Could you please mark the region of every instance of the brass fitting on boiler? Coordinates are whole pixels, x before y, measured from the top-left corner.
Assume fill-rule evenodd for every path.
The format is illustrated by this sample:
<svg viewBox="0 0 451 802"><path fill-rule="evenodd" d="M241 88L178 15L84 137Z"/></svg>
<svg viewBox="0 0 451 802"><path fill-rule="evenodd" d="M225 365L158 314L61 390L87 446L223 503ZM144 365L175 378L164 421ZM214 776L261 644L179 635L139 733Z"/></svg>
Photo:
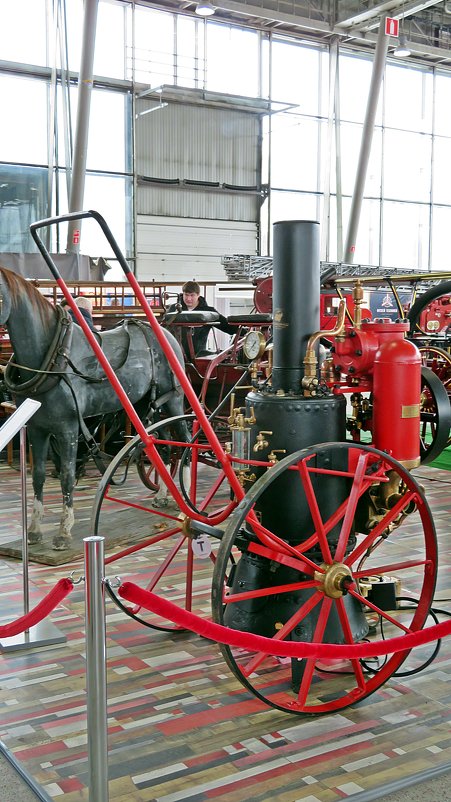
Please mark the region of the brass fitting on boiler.
<svg viewBox="0 0 451 802"><path fill-rule="evenodd" d="M284 454L286 454L286 449L273 449L268 455L267 460L273 465L275 465L278 461L278 459L276 455L279 453Z"/></svg>
<svg viewBox="0 0 451 802"><path fill-rule="evenodd" d="M231 427L243 430L248 426L254 424L256 420L253 407L250 408L250 417L245 417L244 412L245 408L241 407L235 408L235 394L232 394L231 399L230 415L227 420L228 423Z"/></svg>
<svg viewBox="0 0 451 802"><path fill-rule="evenodd" d="M337 322L334 329L325 331L321 330L311 335L307 344L306 354L303 362L304 366L304 376L302 380L302 385L306 396L313 395L318 384L317 371L318 362L315 351L315 348L321 338L324 337L339 336L344 330L345 325L346 303L344 299L340 301L337 314Z"/></svg>
<svg viewBox="0 0 451 802"><path fill-rule="evenodd" d="M273 432L271 431L265 431L261 430L256 437L256 441L253 447L253 451L256 452L262 451L269 446L269 442L265 439L264 435L272 436Z"/></svg>
<svg viewBox="0 0 451 802"><path fill-rule="evenodd" d="M361 307L363 302L364 294L363 288L358 277L352 291L352 296L354 304L354 329L361 329Z"/></svg>

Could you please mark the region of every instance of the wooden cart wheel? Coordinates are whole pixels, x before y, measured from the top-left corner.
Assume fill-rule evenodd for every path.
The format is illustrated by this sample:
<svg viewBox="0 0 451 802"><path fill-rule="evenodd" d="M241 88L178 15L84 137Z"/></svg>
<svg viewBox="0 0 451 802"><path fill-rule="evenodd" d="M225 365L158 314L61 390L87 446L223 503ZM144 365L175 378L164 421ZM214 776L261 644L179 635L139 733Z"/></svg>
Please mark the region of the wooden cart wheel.
<svg viewBox="0 0 451 802"><path fill-rule="evenodd" d="M107 563L120 559L121 555L136 551L140 569L144 560L149 563L147 589L163 595L186 609L201 613L209 612L212 575L211 566L216 554L216 542L210 542L206 535L196 542L188 537L185 516L172 498L162 496L161 491L164 486L154 467L150 468L147 458L143 453L143 442L138 434L115 456L99 483L91 514L90 532L103 535L108 549L108 532L120 532L125 550L107 559ZM200 510L206 521L216 523L216 518L226 519L237 503L230 499L230 488L222 470L213 459L202 461L193 447L191 462L179 476L176 470L173 478L179 490L185 484L196 508ZM129 608L125 611L145 624L164 631L178 630L177 625L159 618L146 611L135 608ZM162 429L170 430L173 425L183 420L193 421L194 415L184 415L158 422L148 428L147 432L157 437ZM168 456L171 473L173 464ZM141 580L137 571L136 581Z"/></svg>
<svg viewBox="0 0 451 802"><path fill-rule="evenodd" d="M235 511L227 525L214 570L212 590L213 620L243 632L251 632L278 640L307 641L345 644L404 635L423 628L434 593L437 564L437 543L432 517L420 486L403 466L385 453L364 445L349 443L328 443L303 450L286 458L261 476ZM268 705L288 712L307 715L335 712L360 701L384 685L410 653L406 649L375 661L340 659L327 662L311 658L294 660L223 646L221 650L230 668L243 685ZM284 504L281 496L279 533L275 535L265 527L265 495L280 497L277 483L286 484L288 478L304 515L300 519L297 540L288 542L283 536ZM395 596L407 596L419 601L413 610L396 609ZM322 513L320 499L341 498Z"/></svg>
<svg viewBox="0 0 451 802"><path fill-rule="evenodd" d="M451 422L451 409L450 398L444 385L438 376L430 368L423 366L421 370L421 395L420 418L420 455L422 464L428 464L438 457L447 446L449 441Z"/></svg>

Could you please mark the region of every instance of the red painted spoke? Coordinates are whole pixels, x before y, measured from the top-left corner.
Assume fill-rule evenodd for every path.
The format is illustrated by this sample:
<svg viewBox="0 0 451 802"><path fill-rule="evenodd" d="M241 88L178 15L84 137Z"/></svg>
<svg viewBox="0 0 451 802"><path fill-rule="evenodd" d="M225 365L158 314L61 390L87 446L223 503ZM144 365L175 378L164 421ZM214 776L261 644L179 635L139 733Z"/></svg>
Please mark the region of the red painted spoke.
<svg viewBox="0 0 451 802"><path fill-rule="evenodd" d="M292 546L286 541L277 536L260 523L253 509L251 509L246 517L246 519L258 535L262 543L272 549L273 549L277 546L282 553L289 554L295 556L299 556L296 548Z"/></svg>
<svg viewBox="0 0 451 802"><path fill-rule="evenodd" d="M348 592L361 602L364 605L372 610L399 629L403 630L404 632L408 634L412 632L412 630L401 623L388 614L387 611L383 610L375 605L366 598L362 596L351 587L349 587Z"/></svg>
<svg viewBox="0 0 451 802"><path fill-rule="evenodd" d="M274 636L271 640L283 640L295 627L300 621L304 619L319 602L324 595L319 592L315 592L301 607L284 625ZM252 659L243 670L244 676L250 676L255 670L268 656L266 653L258 652Z"/></svg>
<svg viewBox="0 0 451 802"><path fill-rule="evenodd" d="M339 537L335 555L335 562L341 562L345 554L352 526L354 521L357 504L362 494L362 488L365 477L366 470L370 454L367 452L359 455L358 462L348 501L347 507Z"/></svg>
<svg viewBox="0 0 451 802"><path fill-rule="evenodd" d="M280 553L272 548L268 548L257 543L250 543L248 549L249 552L263 556L273 561L293 568L308 575L312 575L316 572L324 573L324 570L320 566L301 555L300 557L294 558Z"/></svg>
<svg viewBox="0 0 451 802"><path fill-rule="evenodd" d="M366 553L387 528L389 524L393 522L407 505L416 498L416 491L409 489L395 505L363 540L346 558L344 561L349 567Z"/></svg>
<svg viewBox="0 0 451 802"><path fill-rule="evenodd" d="M298 702L301 706L305 705L310 688L316 661L315 657L306 660L301 683L298 694ZM318 643L322 643L324 634L328 619L332 603L332 599L328 597L324 597L324 599L315 629L313 638L313 642Z"/></svg>
<svg viewBox="0 0 451 802"><path fill-rule="evenodd" d="M152 591L169 565L170 565L173 560L182 546L187 537L182 536L173 547L163 562L153 576L151 580L148 584L146 588L148 591Z"/></svg>
<svg viewBox="0 0 451 802"><path fill-rule="evenodd" d="M309 473L305 459L298 464L298 470L314 525L316 529L315 536L315 542L319 543L324 562L331 564L332 560L329 544L326 537L326 533Z"/></svg>
<svg viewBox="0 0 451 802"><path fill-rule="evenodd" d="M181 528L179 525L178 527L169 529L163 532L153 536L123 550L119 551L105 559L105 564L109 564L137 551L165 540L181 532Z"/></svg>
<svg viewBox="0 0 451 802"><path fill-rule="evenodd" d="M332 530L339 523L346 513L348 502L347 497L339 506L337 509L323 525L326 537ZM312 536L303 543L296 546L296 550L300 552L304 549L310 548L318 542L316 531ZM375 481L379 481L378 477L373 476L365 476L361 488L361 495L363 495L366 491ZM339 476L348 476L348 473L340 473ZM309 472L314 472L314 469L309 469ZM354 474L349 474L350 478L354 476ZM334 471L334 475L338 475L338 473Z"/></svg>
<svg viewBox="0 0 451 802"><path fill-rule="evenodd" d="M255 590L227 595L226 593L224 596L224 602L228 604L242 602L254 598L266 598L267 596L285 593L291 593L298 590L302 590L310 588L318 588L319 584L316 580L310 580L308 581L275 586L269 588L267 587Z"/></svg>
<svg viewBox="0 0 451 802"><path fill-rule="evenodd" d="M210 490L206 496L203 500L202 504L199 509L203 510L210 502L224 482L225 478L226 478L224 472L221 471ZM196 499L192 499L193 501Z"/></svg>
<svg viewBox="0 0 451 802"><path fill-rule="evenodd" d="M353 572L353 578L356 579L364 578L375 575L388 574L394 571L403 570L421 566L421 565L430 566L434 566L431 560L424 559L422 560L418 560L406 561L375 567L372 566L364 570Z"/></svg>
<svg viewBox="0 0 451 802"><path fill-rule="evenodd" d="M337 604L337 611L341 625L343 630L345 643L351 644L354 643L354 639L345 607L343 599L342 597L336 600ZM361 664L359 659L351 659L350 661L355 675L357 684L360 689L364 690L366 686L366 683Z"/></svg>
<svg viewBox="0 0 451 802"><path fill-rule="evenodd" d="M171 515L162 511L162 508L147 507L142 505L137 504L129 501L105 494L104 499L111 501L121 506L129 508L137 509L144 512L149 513L175 521L180 520L175 515Z"/></svg>

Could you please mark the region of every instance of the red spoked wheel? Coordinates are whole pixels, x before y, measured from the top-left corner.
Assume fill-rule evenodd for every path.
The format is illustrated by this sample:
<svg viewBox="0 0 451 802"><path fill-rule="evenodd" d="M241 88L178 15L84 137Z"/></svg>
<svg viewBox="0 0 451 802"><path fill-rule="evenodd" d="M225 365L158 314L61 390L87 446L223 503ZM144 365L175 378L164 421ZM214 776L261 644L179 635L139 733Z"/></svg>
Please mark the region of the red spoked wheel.
<svg viewBox="0 0 451 802"><path fill-rule="evenodd" d="M212 575L212 565L216 558L217 542L204 535L192 539L187 524L187 515L201 515L206 522L219 526L236 506L223 470L212 456L210 447L206 444L196 447L197 440L184 448L178 446L164 458L178 489L192 503L186 514L168 493L155 467L149 463L141 438L137 435L114 458L99 483L92 510L90 527L93 533L104 536L107 549L109 537L114 531L116 543L121 542L126 547L106 560L107 564L118 561L123 556L136 552L137 571L127 578L142 585L144 575L147 589L160 594L184 608L202 615L209 613ZM164 631L179 631L178 626L137 607L123 608L125 612L145 625ZM158 438L162 431L171 432L181 422L191 423L194 419L192 415L184 415L158 422L146 430ZM162 454L168 451L166 438L158 447ZM181 464L181 471L173 470L174 460ZM191 453L186 459L186 448Z"/></svg>
<svg viewBox="0 0 451 802"><path fill-rule="evenodd" d="M309 448L287 457L260 478L239 505L227 525L215 565L212 590L213 620L241 631L262 635L273 639L338 644L343 645L391 638L417 631L424 626L433 597L437 565L437 548L434 524L422 490L410 473L391 457L370 447L351 443L330 443ZM334 660L280 658L223 645L224 658L239 681L266 704L291 713L312 715L334 712L359 702L382 686L408 657L408 648L375 660L345 659L340 652ZM284 494L288 486L299 510L297 532L293 522L293 504L290 508L289 541L284 536ZM265 526L267 516L274 519L273 499L279 499L277 533ZM413 604L402 610L396 603L396 596L411 597Z"/></svg>
<svg viewBox="0 0 451 802"><path fill-rule="evenodd" d="M451 402L451 355L446 351L441 348L432 345L428 345L419 348L423 366L432 371L442 384ZM428 403L428 394L432 392L425 389L423 384L423 393L427 393L423 397L423 403ZM445 448L451 444L451 438L449 435Z"/></svg>
<svg viewBox="0 0 451 802"><path fill-rule="evenodd" d="M429 367L423 366L421 370L420 428L420 455L422 464L428 464L438 457L448 445L451 423L451 407L449 394L441 380Z"/></svg>

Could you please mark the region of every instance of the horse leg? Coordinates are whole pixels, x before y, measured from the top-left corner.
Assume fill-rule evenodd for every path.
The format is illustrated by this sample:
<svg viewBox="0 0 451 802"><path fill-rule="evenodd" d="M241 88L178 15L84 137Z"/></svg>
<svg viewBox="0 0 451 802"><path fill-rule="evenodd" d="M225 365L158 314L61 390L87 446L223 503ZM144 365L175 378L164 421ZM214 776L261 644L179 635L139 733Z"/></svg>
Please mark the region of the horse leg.
<svg viewBox="0 0 451 802"><path fill-rule="evenodd" d="M168 489L165 483L160 479L157 491L152 500L152 506L156 508L162 508L167 507L169 503L168 496ZM170 474L170 452L171 450L169 446L163 446L160 453L167 470ZM170 432L165 429L161 429L158 434L160 438L165 440L170 439Z"/></svg>
<svg viewBox="0 0 451 802"><path fill-rule="evenodd" d="M73 493L75 482L76 461L78 442L77 432L66 433L59 441L59 446L61 462L61 472L60 477L63 500L63 505L58 534L53 537L53 548L56 550L64 550L70 547L72 537L71 531L74 524Z"/></svg>
<svg viewBox="0 0 451 802"><path fill-rule="evenodd" d="M44 512L43 497L43 489L45 481L45 472L46 462L49 440L49 434L35 430L32 433L29 429L29 436L32 447L33 458L32 479L34 495L32 514L30 524L28 528L28 543L31 545L36 545L42 542L43 535L41 526Z"/></svg>

